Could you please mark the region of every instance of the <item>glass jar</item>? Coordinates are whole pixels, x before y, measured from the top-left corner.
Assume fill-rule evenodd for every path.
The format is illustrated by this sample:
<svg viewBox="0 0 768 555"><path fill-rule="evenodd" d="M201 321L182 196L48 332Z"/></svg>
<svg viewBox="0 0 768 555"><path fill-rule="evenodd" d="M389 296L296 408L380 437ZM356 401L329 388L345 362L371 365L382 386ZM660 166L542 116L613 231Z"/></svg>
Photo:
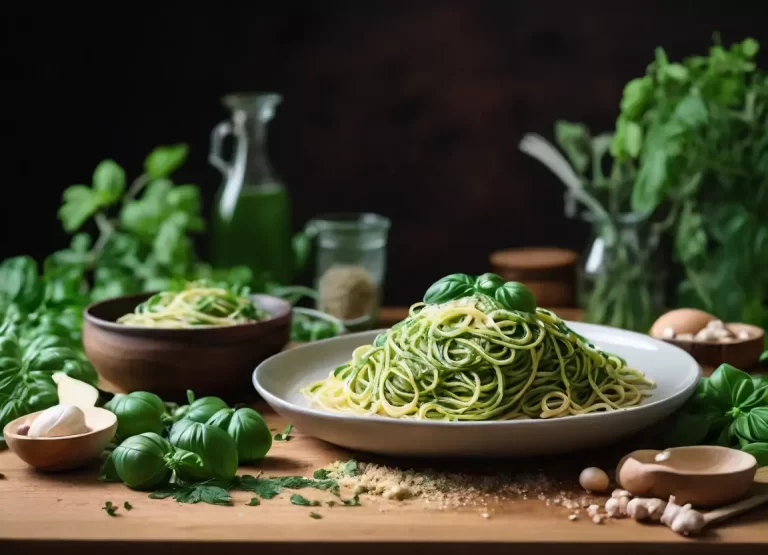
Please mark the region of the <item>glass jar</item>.
<svg viewBox="0 0 768 555"><path fill-rule="evenodd" d="M214 200L210 254L214 267L248 266L254 274L253 289L263 292L267 283L291 284L297 270L293 255L291 225L291 209L287 190L272 168L267 156L267 126L274 116L275 108L283 98L277 93L239 93L225 96L221 102L231 111L230 120L219 123L212 132L209 162L222 172L223 182ZM229 137L233 137L232 162L224 160L222 152L223 141Z"/></svg>
<svg viewBox="0 0 768 555"><path fill-rule="evenodd" d="M386 217L372 213L323 214L311 220L306 227L306 234L315 241L316 272L314 285L318 292L317 308L340 319L349 331L370 329L377 320L386 268L386 254L388 234L391 223Z"/></svg>
<svg viewBox="0 0 768 555"><path fill-rule="evenodd" d="M579 305L585 312L585 321L644 333L648 332L653 323L663 311L665 306L665 273L660 264L659 249L660 235L645 220L630 214L608 223L599 223L592 221L592 240L589 247L582 257L577 270L577 292Z"/></svg>

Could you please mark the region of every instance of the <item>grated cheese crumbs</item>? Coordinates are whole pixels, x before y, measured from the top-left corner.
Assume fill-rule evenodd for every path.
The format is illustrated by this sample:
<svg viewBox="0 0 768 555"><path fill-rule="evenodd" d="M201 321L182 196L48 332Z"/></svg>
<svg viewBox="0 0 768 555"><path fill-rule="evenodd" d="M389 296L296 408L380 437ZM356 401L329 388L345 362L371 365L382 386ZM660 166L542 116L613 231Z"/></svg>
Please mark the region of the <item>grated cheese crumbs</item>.
<svg viewBox="0 0 768 555"><path fill-rule="evenodd" d="M326 467L329 478L335 479L343 490L354 495L363 494L378 496L390 500L405 500L410 499L423 501L430 507L440 510L465 507L479 507L487 514L487 506L511 500L522 500L535 499L548 505L558 505L571 511L594 503L594 499L580 494L563 490L562 485L549 478L542 472L500 473L488 475L471 474L455 472L440 472L430 469L420 470L404 469L371 463L357 462L357 471L350 475L344 466L345 461L338 461Z"/></svg>

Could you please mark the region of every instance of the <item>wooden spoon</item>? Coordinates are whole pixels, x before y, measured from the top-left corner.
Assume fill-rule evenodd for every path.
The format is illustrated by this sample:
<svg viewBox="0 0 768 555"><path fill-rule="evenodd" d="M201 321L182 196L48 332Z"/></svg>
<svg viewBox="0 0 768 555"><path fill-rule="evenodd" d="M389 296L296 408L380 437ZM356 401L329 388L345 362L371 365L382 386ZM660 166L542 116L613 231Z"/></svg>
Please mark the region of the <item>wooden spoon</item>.
<svg viewBox="0 0 768 555"><path fill-rule="evenodd" d="M689 503L694 506L720 506L742 499L750 492L757 469L757 461L754 456L739 450L716 446L692 446L671 448L664 451L654 450L637 450L625 456L617 465L616 478L621 486L635 496L666 499L673 495L681 505Z"/></svg>

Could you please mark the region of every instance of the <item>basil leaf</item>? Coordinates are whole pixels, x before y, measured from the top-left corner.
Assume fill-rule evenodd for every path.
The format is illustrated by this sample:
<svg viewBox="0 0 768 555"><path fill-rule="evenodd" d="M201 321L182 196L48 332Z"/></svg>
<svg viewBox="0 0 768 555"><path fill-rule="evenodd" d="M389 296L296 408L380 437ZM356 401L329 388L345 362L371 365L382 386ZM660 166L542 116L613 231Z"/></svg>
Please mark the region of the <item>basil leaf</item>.
<svg viewBox="0 0 768 555"><path fill-rule="evenodd" d="M739 409L746 411L763 406L768 406L768 384L763 385L760 381L753 379L752 384L753 391L750 396L738 405Z"/></svg>
<svg viewBox="0 0 768 555"><path fill-rule="evenodd" d="M492 273L484 273L475 280L474 287L478 292L483 293L492 297L498 288L504 285L504 279L499 275Z"/></svg>
<svg viewBox="0 0 768 555"><path fill-rule="evenodd" d="M92 179L93 183L93 187L100 206L110 206L117 202L121 197L126 185L126 177L125 172L114 160L108 159L101 162L94 171Z"/></svg>
<svg viewBox="0 0 768 555"><path fill-rule="evenodd" d="M720 403L724 403L732 407L735 406L734 401L739 390L741 382L748 380L751 384L751 376L748 374L728 364L721 364L709 378L709 386L717 391L717 397Z"/></svg>
<svg viewBox="0 0 768 555"><path fill-rule="evenodd" d="M751 398L754 392L754 382L750 379L743 379L738 384L733 394L731 404L738 409L743 409L746 405L748 401L752 401ZM758 399L758 403L761 396Z"/></svg>
<svg viewBox="0 0 768 555"><path fill-rule="evenodd" d="M754 442L768 442L768 407L760 407L752 410L748 413L747 418L749 434L743 436Z"/></svg>
<svg viewBox="0 0 768 555"><path fill-rule="evenodd" d="M59 210L58 215L66 232L73 232L80 228L100 207L100 202L98 194L92 189L84 185L74 185L67 188L63 194L63 204Z"/></svg>
<svg viewBox="0 0 768 555"><path fill-rule="evenodd" d="M173 145L161 146L154 149L147 157L144 163L145 171L154 179L167 177L185 162L188 152L188 148L186 144L181 143Z"/></svg>
<svg viewBox="0 0 768 555"><path fill-rule="evenodd" d="M474 291L474 280L469 276L465 274L452 274L441 279L436 282L428 289L423 298L423 301L428 304L440 304L471 295Z"/></svg>
<svg viewBox="0 0 768 555"><path fill-rule="evenodd" d="M520 282L507 282L495 291L494 298L500 305L509 310L523 312L533 313L536 309L536 299L532 291Z"/></svg>
<svg viewBox="0 0 768 555"><path fill-rule="evenodd" d="M293 494L290 498L290 502L295 505L302 506L319 506L321 502L314 500L310 500L306 498L300 494Z"/></svg>
<svg viewBox="0 0 768 555"><path fill-rule="evenodd" d="M768 466L768 442L759 442L757 443L752 443L741 448L741 450L754 456L757 460L759 466Z"/></svg>
<svg viewBox="0 0 768 555"><path fill-rule="evenodd" d="M722 415L715 412L704 414L692 414L684 412L679 414L664 434L664 443L671 446L686 446L702 444L713 429L719 429L718 422L722 423Z"/></svg>

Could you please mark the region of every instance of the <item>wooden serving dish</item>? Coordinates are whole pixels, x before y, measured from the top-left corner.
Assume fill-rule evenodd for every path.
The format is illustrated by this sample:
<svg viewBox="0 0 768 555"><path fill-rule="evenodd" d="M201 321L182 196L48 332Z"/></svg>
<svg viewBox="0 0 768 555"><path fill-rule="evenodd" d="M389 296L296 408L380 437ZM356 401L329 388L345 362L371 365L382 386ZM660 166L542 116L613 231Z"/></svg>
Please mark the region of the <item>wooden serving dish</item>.
<svg viewBox="0 0 768 555"><path fill-rule="evenodd" d="M124 325L115 322L119 317L134 310L137 305L150 297L152 292L104 300L88 306L84 313L83 341L85 353L103 379L122 391L150 391L169 401L184 401L187 389L193 390L196 396L219 395L231 400L249 400L255 396L251 382L252 372L259 363L282 350L289 341L292 307L287 301L268 295L253 295L254 302L273 316L269 320L224 327L206 327L187 329L163 329Z"/></svg>

